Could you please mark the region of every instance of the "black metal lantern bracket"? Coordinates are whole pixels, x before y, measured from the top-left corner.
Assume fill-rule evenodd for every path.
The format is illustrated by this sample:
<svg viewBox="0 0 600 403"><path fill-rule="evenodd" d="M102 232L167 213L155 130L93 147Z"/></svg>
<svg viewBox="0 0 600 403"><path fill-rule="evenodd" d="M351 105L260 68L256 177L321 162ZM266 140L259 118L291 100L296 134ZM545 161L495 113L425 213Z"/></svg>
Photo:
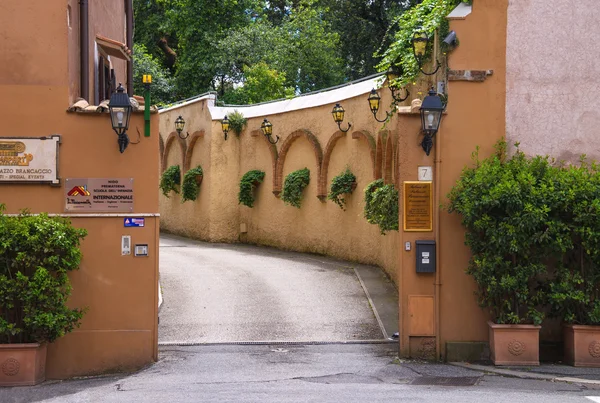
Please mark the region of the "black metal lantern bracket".
<svg viewBox="0 0 600 403"><path fill-rule="evenodd" d="M187 139L190 135L188 131L186 131L185 137L182 133L185 126L185 121L181 115L175 120L175 127L176 131L178 134L179 138L183 140Z"/></svg>
<svg viewBox="0 0 600 403"><path fill-rule="evenodd" d="M381 122L381 123L386 122L389 118L393 116L393 110L389 112L384 112L386 113L386 117L380 120L377 116L378 111L380 106L380 100L381 98L375 89L372 89L369 95L368 100L370 109L376 121ZM395 101L391 104L393 108L396 103Z"/></svg>
<svg viewBox="0 0 600 403"><path fill-rule="evenodd" d="M394 100L393 106L406 100L407 100L410 95L410 93L406 87L399 89L392 85L392 81L396 79L397 77L402 76L402 69L397 67L393 64L391 64L386 73L386 77L388 85L391 95ZM403 89L406 95L403 97L398 94Z"/></svg>
<svg viewBox="0 0 600 403"><path fill-rule="evenodd" d="M436 68L431 72L427 72L423 70L423 61L426 51L427 45L430 39L425 32L418 32L413 35L412 41L413 53L418 64L420 72L428 76L436 74L439 70L441 66L439 62L436 57Z"/></svg>
<svg viewBox="0 0 600 403"><path fill-rule="evenodd" d="M445 106L442 100L433 87L432 87L423 101L420 109L421 121L422 125L421 129L424 136L420 144L425 152L428 157L433 146L433 138L438 131L441 123L442 116L445 110Z"/></svg>
<svg viewBox="0 0 600 403"><path fill-rule="evenodd" d="M352 126L352 125L349 121L346 129L342 129L341 126L342 121L343 123L345 111L343 107L338 103L337 102L332 111L332 115L334 120L337 124L340 131L344 133L348 132Z"/></svg>
<svg viewBox="0 0 600 403"><path fill-rule="evenodd" d="M129 127L129 123L132 110L132 106L128 95L125 91L121 83L120 82L117 90L112 94L108 105L112 127L118 137L119 150L122 154L130 142L127 133Z"/></svg>
<svg viewBox="0 0 600 403"><path fill-rule="evenodd" d="M229 127L230 122L226 114L221 122L221 125L224 136L224 140L226 141L228 137Z"/></svg>
<svg viewBox="0 0 600 403"><path fill-rule="evenodd" d="M274 142L272 139L272 124L269 120L265 118L261 125L261 129L263 133L263 134L271 144L275 144L280 140L280 136L276 136L276 140Z"/></svg>

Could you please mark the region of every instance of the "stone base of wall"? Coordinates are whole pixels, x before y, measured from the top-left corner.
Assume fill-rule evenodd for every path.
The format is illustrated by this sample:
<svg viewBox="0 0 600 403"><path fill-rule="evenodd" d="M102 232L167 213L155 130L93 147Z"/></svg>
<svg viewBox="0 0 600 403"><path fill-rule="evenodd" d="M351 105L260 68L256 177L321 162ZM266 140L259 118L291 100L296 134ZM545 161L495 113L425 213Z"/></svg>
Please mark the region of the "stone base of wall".
<svg viewBox="0 0 600 403"><path fill-rule="evenodd" d="M446 342L446 362L471 362L486 361L490 359L490 355L489 344L486 342Z"/></svg>

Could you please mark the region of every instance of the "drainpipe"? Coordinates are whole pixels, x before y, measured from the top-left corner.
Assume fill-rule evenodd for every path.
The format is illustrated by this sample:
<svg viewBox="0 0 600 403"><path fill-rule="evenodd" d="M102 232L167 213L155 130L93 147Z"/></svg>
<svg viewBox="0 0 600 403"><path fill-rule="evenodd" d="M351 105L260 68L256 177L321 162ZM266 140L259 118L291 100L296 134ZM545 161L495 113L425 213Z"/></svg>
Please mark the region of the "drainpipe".
<svg viewBox="0 0 600 403"><path fill-rule="evenodd" d="M436 344L436 359L439 359L441 355L441 340L440 317L441 303L440 299L441 289L441 275L440 271L441 265L441 253L440 230L440 218L441 182L441 153L443 136L438 132L435 147L435 157L434 161L435 171L435 195L434 199L435 215L435 232L436 252L435 285L434 297L435 307L435 322ZM438 32L436 29L434 44L434 53L437 61L438 60L439 44ZM437 76L434 85L437 85Z"/></svg>
<svg viewBox="0 0 600 403"><path fill-rule="evenodd" d="M80 68L81 72L80 76L81 80L80 87L80 94L82 98L89 102L89 25L88 4L88 0L80 0L80 59Z"/></svg>
<svg viewBox="0 0 600 403"><path fill-rule="evenodd" d="M134 22L133 9L133 0L125 0L126 29L126 45L129 50L133 52L133 26ZM129 96L133 96L133 57L127 62L127 92Z"/></svg>

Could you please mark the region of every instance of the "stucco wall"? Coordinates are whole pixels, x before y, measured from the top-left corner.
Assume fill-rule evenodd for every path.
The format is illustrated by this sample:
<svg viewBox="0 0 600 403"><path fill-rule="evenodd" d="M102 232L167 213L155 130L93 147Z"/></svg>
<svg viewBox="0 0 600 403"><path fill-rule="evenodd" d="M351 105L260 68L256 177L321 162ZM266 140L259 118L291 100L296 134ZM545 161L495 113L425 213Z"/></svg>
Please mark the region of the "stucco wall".
<svg viewBox="0 0 600 403"><path fill-rule="evenodd" d="M182 154L188 154L193 167L200 162L205 173L198 201L181 203L178 194L168 199L160 196L163 230L214 242L245 242L274 246L280 248L330 255L344 259L381 265L395 281L396 276L398 232L393 231L382 237L377 227L367 223L363 216L364 200L363 189L374 179L375 135L382 125L374 120L368 108L367 94L342 101L347 120L353 123L352 131L341 134L331 116L332 105L323 106L267 116L273 124L273 134L282 137L276 147L282 170L282 178L294 170L308 167L311 172L310 184L304 193L301 209L285 205L274 193L274 169L272 149L260 131L263 116L250 118L247 127L239 137L230 131L228 141L224 140L219 121L211 121L205 100L161 113L160 118L160 131L165 145L166 167L177 163L183 168ZM317 160L313 144L307 139L313 135L323 159L329 153L328 174L325 181L328 191L332 177L340 173L348 166L358 178L357 190L348 198L347 211L343 211L333 203L317 198L321 162ZM256 201L253 208L238 205L239 181L246 172L254 169L263 170L266 174L264 182L256 190ZM172 132L174 119L181 114L186 121L186 132L204 132L190 151L190 139L180 142ZM382 109L391 103L387 90L382 91ZM393 162L388 168L390 178L397 178L392 172L398 166ZM240 232L240 224L247 226L247 233ZM372 148L364 135L372 137ZM395 138L398 134L392 129L389 136ZM388 127L397 127L395 118ZM336 138L328 150L328 144L331 138ZM382 175L387 171L384 166L380 171Z"/></svg>
<svg viewBox="0 0 600 403"><path fill-rule="evenodd" d="M593 159L600 159L600 142L597 134L600 123L600 102L598 96L600 88L600 65L597 61L600 50L600 42L592 33L600 18L597 0L583 0L575 2L568 0L510 0L508 10L508 22L506 52L507 62L506 131L509 144L520 142L522 150L529 154L546 154L571 162L577 162L581 153Z"/></svg>
<svg viewBox="0 0 600 403"><path fill-rule="evenodd" d="M124 154L119 153L117 138L111 127L108 114L74 114L66 112L71 88L69 81L69 39L67 19L67 0L55 0L28 2L17 0L3 0L0 16L0 38L9 51L0 53L0 120L7 123L0 128L0 137L40 137L58 133L61 137L59 168L61 185L56 187L37 184L0 184L0 203L6 204L7 213L17 213L26 207L33 213L45 212L65 215L65 178L134 178L134 212L126 215L147 214L145 228L125 229L122 216L105 217L92 214L72 217L73 226L87 229L89 234L82 244L83 259L79 271L71 273L73 292L69 302L72 306L89 308L80 328L51 344L48 349L47 378L52 379L139 368L157 359L158 193L158 116L153 114L151 138L141 137L138 144L131 144ZM133 244L149 244L149 258L121 256L121 235L131 235ZM138 142L137 132L144 132L143 114L132 115L129 132L132 142ZM23 29L23 22L36 29Z"/></svg>

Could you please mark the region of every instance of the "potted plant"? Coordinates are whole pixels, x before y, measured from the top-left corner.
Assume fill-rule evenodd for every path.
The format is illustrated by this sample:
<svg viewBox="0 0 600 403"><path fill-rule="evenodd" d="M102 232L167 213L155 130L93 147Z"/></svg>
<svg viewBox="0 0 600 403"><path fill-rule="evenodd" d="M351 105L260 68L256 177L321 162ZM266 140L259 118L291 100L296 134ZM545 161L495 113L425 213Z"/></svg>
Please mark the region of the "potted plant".
<svg viewBox="0 0 600 403"><path fill-rule="evenodd" d="M597 164L587 164L583 159L581 165L560 168L556 176L555 195L560 204L556 210L565 231L561 241L563 253L560 259L555 259L555 276L548 284L548 300L551 306L551 311L554 316L562 317L565 323L563 335L565 362L578 367L600 367L600 251L598 247L600 241L600 170Z"/></svg>
<svg viewBox="0 0 600 403"><path fill-rule="evenodd" d="M265 176L265 172L258 170L252 170L244 174L240 181L240 190L238 196L239 204L241 204L251 208L253 207L254 200L254 196L253 191L259 184L263 182Z"/></svg>
<svg viewBox="0 0 600 403"><path fill-rule="evenodd" d="M474 152L475 168L465 168L449 195L448 211L459 213L466 231L465 242L472 254L466 271L476 281L478 301L481 307L489 310L492 320L488 322L491 357L496 365L539 365L539 333L544 315L537 308L542 301L543 295L539 286L547 272L548 253L554 245L553 241L559 234L561 228L549 224L548 204L552 199L552 170L547 157L527 158L519 149L511 159L507 158L506 143L502 141L496 145L496 153L482 162Z"/></svg>
<svg viewBox="0 0 600 403"><path fill-rule="evenodd" d="M169 199L169 192L174 191L175 193L179 193L178 187L180 186L181 180L181 174L179 165L174 165L167 168L162 174L159 186L163 195Z"/></svg>
<svg viewBox="0 0 600 403"><path fill-rule="evenodd" d="M389 231L393 230L398 231L399 227L399 194L393 184L385 185L383 179L378 179L368 184L364 192L365 197L364 216L370 224L374 224L379 226L382 235Z"/></svg>
<svg viewBox="0 0 600 403"><path fill-rule="evenodd" d="M284 183L282 195L282 199L284 203L299 208L301 207L302 192L310 182L310 172L308 168L304 168L290 173L286 177Z"/></svg>
<svg viewBox="0 0 600 403"><path fill-rule="evenodd" d="M85 230L72 227L68 220L60 217L50 217L45 214L35 216L24 213L17 216L4 216L4 206L0 205L0 386L34 385L45 380L46 348L48 344L79 326L84 310L68 307L67 302L71 289L68 276L69 271L78 269L81 258L80 241L87 235Z"/></svg>
<svg viewBox="0 0 600 403"><path fill-rule="evenodd" d="M347 168L346 170L332 179L331 189L328 194L327 198L335 203L343 210L345 210L345 199L343 195L350 194L356 189L357 184L356 180L356 176Z"/></svg>
<svg viewBox="0 0 600 403"><path fill-rule="evenodd" d="M181 186L182 196L182 203L186 201L195 201L198 196L200 184L202 183L203 175L203 171L201 165L187 171L184 175L183 182Z"/></svg>
<svg viewBox="0 0 600 403"><path fill-rule="evenodd" d="M238 137L247 125L247 120L241 112L235 110L228 116L229 122L229 127Z"/></svg>

